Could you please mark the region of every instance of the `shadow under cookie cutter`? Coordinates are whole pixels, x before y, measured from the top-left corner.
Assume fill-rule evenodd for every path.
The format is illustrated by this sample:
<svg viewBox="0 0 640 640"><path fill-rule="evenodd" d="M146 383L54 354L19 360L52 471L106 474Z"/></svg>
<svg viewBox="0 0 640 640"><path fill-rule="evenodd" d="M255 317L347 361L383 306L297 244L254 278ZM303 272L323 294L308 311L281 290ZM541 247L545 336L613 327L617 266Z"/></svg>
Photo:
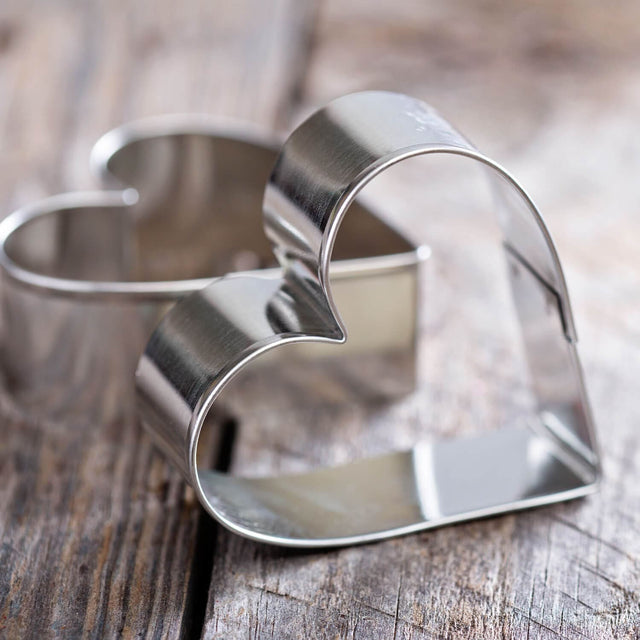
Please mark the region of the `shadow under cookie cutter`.
<svg viewBox="0 0 640 640"><path fill-rule="evenodd" d="M230 530L254 540L293 547L321 547L354 544L582 496L596 490L601 473L593 424L576 349L576 334L565 281L551 237L533 202L509 173L475 149L428 105L406 96L383 92L367 92L341 97L308 118L286 141L269 181L264 198L265 229L284 272L273 277L229 276L182 300L164 317L149 341L137 371L138 404L143 424L193 487L207 511ZM328 278L329 264L341 222L359 190L384 169L407 158L430 153L457 154L485 165L492 179L511 284L537 403L537 417L532 427L509 428L470 439L417 444L413 449L298 475L261 478L234 477L197 465L198 442L203 422L222 390L250 363L285 345L312 342L343 343L347 337L341 307ZM371 313L384 307L385 299L372 299Z"/></svg>
<svg viewBox="0 0 640 640"><path fill-rule="evenodd" d="M247 126L221 122L198 116L171 116L151 119L120 127L100 138L92 153L92 167L110 191L78 192L55 196L13 212L0 223L0 268L2 272L2 379L10 400L24 413L65 423L109 420L133 410L135 366L156 323L174 303L231 271L249 272L257 277L277 277L280 270L262 230L261 203L265 184L276 159L278 146L273 138ZM370 393L384 395L404 392L413 386L418 268L427 251L415 247L363 205L346 233L333 269L334 284L343 303L366 339L353 350L395 365L387 380L365 376L349 355L338 350L299 354L298 358L312 357L328 361L357 387L368 386ZM367 334L379 331L360 303L363 288L373 295L392 295L394 303L384 322L390 327L401 321L404 327L373 352ZM408 305L415 310L409 316L402 310Z"/></svg>

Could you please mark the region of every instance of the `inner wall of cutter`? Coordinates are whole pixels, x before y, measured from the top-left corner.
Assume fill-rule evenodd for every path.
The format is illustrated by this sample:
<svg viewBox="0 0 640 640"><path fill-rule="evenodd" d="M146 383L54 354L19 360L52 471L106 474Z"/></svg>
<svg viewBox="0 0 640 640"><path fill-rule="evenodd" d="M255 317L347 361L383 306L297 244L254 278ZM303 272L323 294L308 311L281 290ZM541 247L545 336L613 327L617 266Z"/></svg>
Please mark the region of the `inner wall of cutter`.
<svg viewBox="0 0 640 640"><path fill-rule="evenodd" d="M591 492L583 477L556 455L546 439L523 428L501 430L493 434L433 443L420 443L410 451L394 453L328 469L323 469L300 475L245 479L210 471L200 473L200 481L210 503L220 515L237 527L245 528L258 535L271 536L308 547L315 543L362 542L384 535L404 533L480 516L547 503Z"/></svg>
<svg viewBox="0 0 640 640"><path fill-rule="evenodd" d="M332 279L334 298L349 336L345 345L287 345L259 357L228 385L216 405L223 405L237 418L239 429L231 473L250 477L300 472L409 448L423 440L446 439L526 424L537 419L518 321L513 304L501 238L484 172L466 158L437 156L409 159L383 172L366 187L362 195L376 204L399 229L432 247L432 257L424 263L399 269L356 281ZM341 232L354 217L353 207L346 213ZM287 365L268 366L276 358ZM420 326L412 336L412 319ZM325 351L311 358L314 348ZM411 292L413 286L418 295L417 301Z"/></svg>
<svg viewBox="0 0 640 640"><path fill-rule="evenodd" d="M264 188L276 158L275 151L263 146L201 134L182 134L140 139L127 144L113 154L107 168L121 183L135 188L140 196L138 202L128 207L85 207L51 211L32 220L12 234L7 244L7 254L21 268L44 275L68 279L110 281L159 281L214 277L233 271L246 271L275 265L275 260L262 229L262 200ZM410 244L358 206L344 226L334 255L337 260L392 254L412 250Z"/></svg>

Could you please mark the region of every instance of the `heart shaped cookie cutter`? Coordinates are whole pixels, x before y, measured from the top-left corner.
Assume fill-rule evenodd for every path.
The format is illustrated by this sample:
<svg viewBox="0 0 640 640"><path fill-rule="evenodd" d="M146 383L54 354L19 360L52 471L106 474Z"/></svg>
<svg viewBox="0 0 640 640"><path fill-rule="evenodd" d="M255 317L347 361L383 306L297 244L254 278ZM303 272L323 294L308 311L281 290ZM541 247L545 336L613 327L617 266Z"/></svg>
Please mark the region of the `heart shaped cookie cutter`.
<svg viewBox="0 0 640 640"><path fill-rule="evenodd" d="M205 116L188 115L154 118L122 126L104 135L93 148L91 165L109 191L77 192L53 196L12 213L0 223L0 259L3 324L1 369L4 390L22 413L63 423L111 420L134 409L133 379L137 362L158 320L178 301L232 270L275 277L281 272L262 231L260 210L264 187L277 156L279 144L273 137L249 126L217 121ZM360 205L352 223L346 230L333 271L335 290L363 339L351 351L366 349L369 361L393 370L386 378L364 376L346 351L307 353L308 357L328 359L357 387L386 397L413 387L417 267L426 255L376 216L369 206ZM404 332L390 332L385 344L366 337L378 329L360 303L363 287L373 295L394 295L394 306L386 317L388 328L402 324ZM407 306L414 308L414 314L404 312Z"/></svg>
<svg viewBox="0 0 640 640"><path fill-rule="evenodd" d="M384 92L365 92L339 98L309 117L286 141L269 180L264 199L264 224L282 271L270 277L229 276L184 299L165 316L153 334L140 361L136 378L138 405L143 424L192 485L207 511L230 530L258 541L294 547L322 547L354 544L582 496L596 490L601 471L593 424L576 348L576 334L563 272L549 232L533 202L510 174L478 151L429 106L407 96ZM485 166L491 176L511 284L537 403L537 417L532 427L508 428L469 439L417 444L413 449L298 475L257 478L233 477L198 465L198 442L205 418L223 389L248 365L287 345L314 342L349 344L339 302L328 278L330 261L340 225L359 190L385 168L412 156L437 153L462 155ZM374 298L371 313L384 306Z"/></svg>

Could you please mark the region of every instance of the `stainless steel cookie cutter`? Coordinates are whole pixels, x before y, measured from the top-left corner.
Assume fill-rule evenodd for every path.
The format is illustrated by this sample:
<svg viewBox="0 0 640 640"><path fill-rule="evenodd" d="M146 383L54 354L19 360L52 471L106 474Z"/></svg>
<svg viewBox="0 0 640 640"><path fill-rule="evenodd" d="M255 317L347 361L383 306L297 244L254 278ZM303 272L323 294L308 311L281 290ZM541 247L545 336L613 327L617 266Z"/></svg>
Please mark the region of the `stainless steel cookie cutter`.
<svg viewBox="0 0 640 640"><path fill-rule="evenodd" d="M592 420L576 350L576 335L563 272L549 232L530 198L510 174L472 146L428 105L403 95L381 92L366 92L339 98L307 119L286 141L270 178L264 198L264 226L283 271L270 277L228 276L193 294L169 311L154 332L139 363L137 374L138 403L144 425L194 488L207 511L230 530L255 540L286 546L321 547L366 542L459 521L555 502L595 491L601 471ZM508 429L467 440L418 444L411 450L300 475L259 478L235 478L198 465L197 452L202 424L220 393L247 365L289 345L313 342L349 344L340 302L329 280L329 264L341 223L360 188L382 171L407 157L435 153L457 154L484 164L493 182L509 274L537 402L537 418L533 427ZM370 314L379 313L385 299L371 299Z"/></svg>
<svg viewBox="0 0 640 640"><path fill-rule="evenodd" d="M99 140L92 153L92 167L111 191L79 192L55 196L12 213L0 223L0 255L2 315L1 370L5 390L21 412L65 422L112 419L123 412L133 412L135 366L156 323L176 301L210 284L214 278L234 270L277 279L280 270L262 231L260 211L264 186L277 156L277 141L253 128L197 116L174 116L147 120L115 129ZM365 385L372 394L394 394L412 387L416 314L405 314L404 307L416 307L417 266L426 256L362 205L354 221L347 230L332 272L337 294L364 338L349 354L337 349L299 353L298 357L326 361L359 388ZM401 323L404 331L391 333L384 344L366 337L380 329L360 303L364 290L375 296L392 296L394 304L384 320L388 328ZM386 380L364 376L356 354L393 370Z"/></svg>

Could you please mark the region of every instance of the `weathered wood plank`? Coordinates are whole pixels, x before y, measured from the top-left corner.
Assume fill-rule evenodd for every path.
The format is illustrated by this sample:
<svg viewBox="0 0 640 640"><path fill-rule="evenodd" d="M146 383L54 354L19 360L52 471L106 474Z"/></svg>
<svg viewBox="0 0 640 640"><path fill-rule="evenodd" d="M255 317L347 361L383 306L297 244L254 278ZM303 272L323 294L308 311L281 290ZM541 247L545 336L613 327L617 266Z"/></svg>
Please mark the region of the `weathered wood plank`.
<svg viewBox="0 0 640 640"><path fill-rule="evenodd" d="M86 163L91 144L105 130L126 120L164 112L206 112L255 121L271 126L286 115L306 43L306 29L313 7L283 0L271 6L255 0L221 4L195 0L189 2L95 3L5 2L0 9L0 195L5 211L46 194L92 186ZM55 637L190 637L198 635L210 569L211 524L199 525L201 510L182 481L155 450L132 418L108 422L100 418L74 425L29 421L5 408L2 419L0 510L0 636L8 638ZM200 555L194 555L200 528Z"/></svg>
<svg viewBox="0 0 640 640"><path fill-rule="evenodd" d="M639 8L630 2L605 6L597 2L488 4L461 0L451 3L347 3L327 0L321 12L297 120L314 106L342 93L365 88L396 88L429 100L447 114L485 150L498 156L532 190L555 236L566 269L578 323L585 369L604 450L605 480L600 494L579 501L346 550L308 553L289 552L252 543L226 533L219 536L203 637L298 638L506 638L638 638L640 619L640 411L635 399L640 372L640 236L635 158L640 157L640 139L635 135L640 98L635 88L640 49L635 33ZM241 414L232 470L250 474L293 470L410 444L424 433L448 436L505 423L528 403L520 366L510 342L516 338L505 290L497 276L500 258L486 199L476 203L474 189L450 189L461 176L448 162L430 168L417 162L370 186L379 201L403 227L429 241L435 251L426 281L420 394L389 410L368 410L358 405L305 408L305 399L261 397Z"/></svg>

